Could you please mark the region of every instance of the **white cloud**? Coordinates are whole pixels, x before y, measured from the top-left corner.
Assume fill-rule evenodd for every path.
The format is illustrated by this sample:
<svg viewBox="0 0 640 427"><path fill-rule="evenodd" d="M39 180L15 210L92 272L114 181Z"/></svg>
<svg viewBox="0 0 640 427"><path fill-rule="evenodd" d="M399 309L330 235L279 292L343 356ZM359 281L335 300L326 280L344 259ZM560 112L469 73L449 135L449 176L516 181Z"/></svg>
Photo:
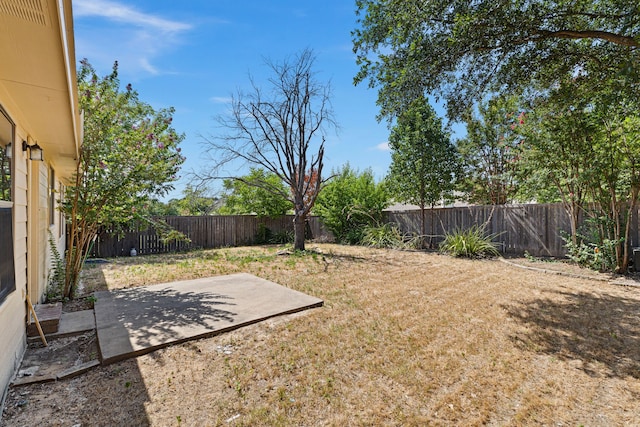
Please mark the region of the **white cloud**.
<svg viewBox="0 0 640 427"><path fill-rule="evenodd" d="M180 44L182 34L192 29L192 25L141 11L123 3L109 0L74 0L74 21L84 24L85 19L89 25L76 25L76 49L78 57L87 57L91 63L99 69L110 67L114 60L118 60L123 75L136 76L166 74L166 71L159 69L157 63L159 58L170 53L173 47Z"/></svg>
<svg viewBox="0 0 640 427"><path fill-rule="evenodd" d="M214 103L221 104L228 104L232 102L232 98L230 97L219 97L215 96L210 98L210 101Z"/></svg>
<svg viewBox="0 0 640 427"><path fill-rule="evenodd" d="M190 29L191 25L184 23L173 21L138 11L126 5L115 2L104 0L76 0L74 3L74 13L76 17L93 16L97 16L116 21L141 27L151 28L165 32L178 32Z"/></svg>
<svg viewBox="0 0 640 427"><path fill-rule="evenodd" d="M159 74L159 72L156 67L155 67L151 64L149 62L148 58L141 58L139 61L139 66L140 64L141 68L154 75Z"/></svg>
<svg viewBox="0 0 640 427"><path fill-rule="evenodd" d="M378 143L375 147L375 150L382 151L390 151L389 142L383 142L379 144Z"/></svg>

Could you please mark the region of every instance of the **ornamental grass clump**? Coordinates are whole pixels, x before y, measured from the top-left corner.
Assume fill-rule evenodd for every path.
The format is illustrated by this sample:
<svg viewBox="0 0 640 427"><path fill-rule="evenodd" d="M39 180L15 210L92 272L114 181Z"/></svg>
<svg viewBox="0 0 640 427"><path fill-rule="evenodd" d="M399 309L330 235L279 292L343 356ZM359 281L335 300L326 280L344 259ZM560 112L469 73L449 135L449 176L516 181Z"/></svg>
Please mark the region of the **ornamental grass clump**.
<svg viewBox="0 0 640 427"><path fill-rule="evenodd" d="M420 239L415 236L408 235L404 235L397 227L392 224L387 223L377 226L368 226L364 228L362 238L360 243L364 246L379 248L408 249L413 249L418 248Z"/></svg>
<svg viewBox="0 0 640 427"><path fill-rule="evenodd" d="M493 240L498 234L485 235L484 228L476 225L464 230L457 230L452 233L447 233L444 240L440 244L440 252L449 254L457 257L476 258L499 256L499 252Z"/></svg>

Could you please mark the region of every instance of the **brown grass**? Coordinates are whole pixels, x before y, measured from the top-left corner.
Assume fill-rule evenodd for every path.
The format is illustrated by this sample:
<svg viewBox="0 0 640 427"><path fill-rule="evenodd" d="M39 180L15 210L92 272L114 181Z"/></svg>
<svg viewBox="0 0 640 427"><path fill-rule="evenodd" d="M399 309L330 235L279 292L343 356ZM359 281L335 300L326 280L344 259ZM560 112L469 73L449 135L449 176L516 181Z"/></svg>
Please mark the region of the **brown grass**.
<svg viewBox="0 0 640 427"><path fill-rule="evenodd" d="M325 307L253 325L224 335L164 349L139 358L96 369L74 380L25 388L31 403L8 420L8 425L23 425L39 413L38 425L182 425L305 426L384 425L633 425L640 413L640 288L618 286L599 281L552 275L513 267L497 261L468 261L430 253L390 251L332 245L316 245L320 254L278 256L274 247L212 250L179 255L117 259L85 270L84 291L132 286L244 271L324 299Z"/></svg>

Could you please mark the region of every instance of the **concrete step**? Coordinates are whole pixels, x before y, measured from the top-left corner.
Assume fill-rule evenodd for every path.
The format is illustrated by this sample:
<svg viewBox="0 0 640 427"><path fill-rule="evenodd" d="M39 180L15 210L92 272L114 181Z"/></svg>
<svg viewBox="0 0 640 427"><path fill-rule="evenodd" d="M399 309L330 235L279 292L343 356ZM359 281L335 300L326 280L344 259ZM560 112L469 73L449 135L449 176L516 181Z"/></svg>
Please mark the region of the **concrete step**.
<svg viewBox="0 0 640 427"><path fill-rule="evenodd" d="M45 335L58 332L62 310L62 303L59 302L51 304L37 304L34 308L41 327ZM29 311L30 322L27 328L27 336L38 336L39 334L33 315Z"/></svg>

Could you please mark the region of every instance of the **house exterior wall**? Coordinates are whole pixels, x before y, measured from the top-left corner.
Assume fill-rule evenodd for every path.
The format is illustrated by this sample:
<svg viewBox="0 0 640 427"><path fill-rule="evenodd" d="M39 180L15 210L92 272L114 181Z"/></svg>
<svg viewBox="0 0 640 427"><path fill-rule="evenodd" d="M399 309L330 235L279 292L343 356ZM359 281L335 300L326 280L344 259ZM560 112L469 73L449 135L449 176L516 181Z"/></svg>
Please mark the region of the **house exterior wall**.
<svg viewBox="0 0 640 427"><path fill-rule="evenodd" d="M54 263L53 254L49 242L50 231L59 254L65 254L65 228L63 216L57 211L58 200L64 187L52 163L48 161L46 151L44 162L27 160L28 152L23 152L20 147L23 140L27 140L28 132L22 127L17 114L13 115L11 110L2 104L2 93L0 89L0 105L15 124L12 176L13 184L12 202L13 216L13 253L15 269L16 288L0 305L0 342L2 346L0 353L0 403L11 379L18 368L26 347L27 297L34 305L45 301L49 272ZM53 187L58 190L51 205L51 173L54 177ZM54 210L53 216L51 212L52 206Z"/></svg>
<svg viewBox="0 0 640 427"><path fill-rule="evenodd" d="M44 302L50 263L48 244L49 218L48 193L48 167L45 156L45 162L29 161L30 174L28 220L29 232L28 247L28 271L29 297L33 305Z"/></svg>
<svg viewBox="0 0 640 427"><path fill-rule="evenodd" d="M2 346L0 353L0 386L0 392L4 393L6 387L20 363L26 347L25 323L26 319L27 271L27 216L28 194L27 162L21 150L14 150L12 170L13 188L12 196L13 222L13 255L14 259L16 288L0 305L0 342ZM15 130L13 148L17 146L16 142L25 134L19 123L13 115L11 110L2 104L2 95L0 91L0 103L5 111L15 123ZM8 253L1 256L10 256Z"/></svg>
<svg viewBox="0 0 640 427"><path fill-rule="evenodd" d="M27 132L13 116L10 109L3 107L0 90L0 104L15 123L15 134L13 146L13 188L12 199L13 219L13 251L15 271L16 288L0 305L0 339L3 349L0 353L0 404L7 385L18 367L26 347L27 297L34 305L45 301L49 272L53 264L53 257L49 242L49 231L51 231L58 252L63 255L65 247L65 229L63 217L57 210L60 193L55 194L53 207L55 212L51 214L51 188L50 173L56 176L54 166L47 161L46 154L44 162L30 161L20 147L22 140L27 140ZM56 177L53 184L56 189L63 189L62 182ZM2 253L0 257L10 255Z"/></svg>
<svg viewBox="0 0 640 427"><path fill-rule="evenodd" d="M49 231L51 231L59 253L64 254L64 228L62 214L55 214L56 202L52 202L51 189L63 188L62 183L72 178L82 136L82 118L78 107L71 0L40 0L36 2L16 2L16 7L0 8L0 51L3 55L0 64L0 106L13 124L12 150L11 201L0 201L3 208L11 207L13 254L8 249L0 251L0 260L13 260L15 276L15 290L11 291L11 286L1 287L0 316L0 410L8 384L20 362L26 346L27 298L34 304L44 301L53 252L49 245ZM22 141L28 141L29 145L36 143L44 150L44 162L27 160L29 151L22 151ZM0 229L0 236L8 237L7 229ZM3 140L0 149L5 149Z"/></svg>

